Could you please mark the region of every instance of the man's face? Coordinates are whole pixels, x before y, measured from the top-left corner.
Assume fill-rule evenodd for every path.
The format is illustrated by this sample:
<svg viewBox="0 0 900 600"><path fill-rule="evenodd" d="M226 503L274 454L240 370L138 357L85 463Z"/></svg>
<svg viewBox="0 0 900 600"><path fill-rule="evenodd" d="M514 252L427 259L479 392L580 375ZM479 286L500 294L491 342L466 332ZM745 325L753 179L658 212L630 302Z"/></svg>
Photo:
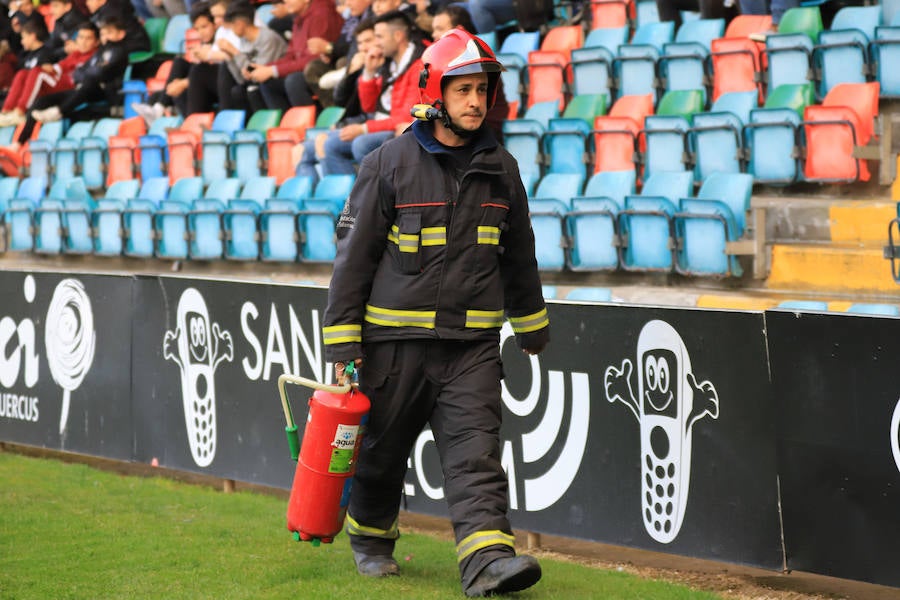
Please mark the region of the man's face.
<svg viewBox="0 0 900 600"><path fill-rule="evenodd" d="M486 73L475 73L477 74L463 75L449 78L443 89L444 103L444 108L454 123L459 127L473 132L482 126L487 110L487 99L488 79Z"/></svg>
<svg viewBox="0 0 900 600"><path fill-rule="evenodd" d="M359 16L372 4L372 0L346 0L345 3L349 11L352 16Z"/></svg>
<svg viewBox="0 0 900 600"><path fill-rule="evenodd" d="M303 12L307 9L309 5L311 0L284 0L284 4L285 8L289 13L294 15L299 14Z"/></svg>
<svg viewBox="0 0 900 600"><path fill-rule="evenodd" d="M198 18L193 22L193 27L196 31L200 39L201 43L211 43L214 39L217 27L213 21L204 16Z"/></svg>
<svg viewBox="0 0 900 600"><path fill-rule="evenodd" d="M210 9L210 13L212 14L215 27L220 27L224 25L224 18L227 8L226 4L218 3L211 6Z"/></svg>
<svg viewBox="0 0 900 600"><path fill-rule="evenodd" d="M106 0L86 0L86 5L91 14L96 13L106 2Z"/></svg>
<svg viewBox="0 0 900 600"><path fill-rule="evenodd" d="M434 16L432 23L432 38L436 41L440 39L448 31L453 28L449 15L445 13L441 13Z"/></svg>
<svg viewBox="0 0 900 600"><path fill-rule="evenodd" d="M114 43L123 40L126 32L116 27L107 26L100 29L100 39L102 44Z"/></svg>
<svg viewBox="0 0 900 600"><path fill-rule="evenodd" d="M75 40L77 49L80 53L86 53L90 52L96 48L98 44L97 36L89 29L80 29Z"/></svg>
<svg viewBox="0 0 900 600"><path fill-rule="evenodd" d="M386 13L399 8L402 0L373 0L372 6L373 14L376 16L380 16Z"/></svg>
<svg viewBox="0 0 900 600"><path fill-rule="evenodd" d="M64 2L58 1L52 1L49 5L50 13L54 19L58 19L68 12L70 8L70 4Z"/></svg>
<svg viewBox="0 0 900 600"><path fill-rule="evenodd" d="M22 46L26 50L33 50L37 48L37 36L33 33L24 31L20 34Z"/></svg>
<svg viewBox="0 0 900 600"><path fill-rule="evenodd" d="M356 37L358 51L365 54L374 42L374 31L370 28L359 33Z"/></svg>
<svg viewBox="0 0 900 600"><path fill-rule="evenodd" d="M227 24L233 33L239 37L243 37L246 32L248 23L242 19L236 19L231 22Z"/></svg>
<svg viewBox="0 0 900 600"><path fill-rule="evenodd" d="M387 23L376 23L374 29L375 45L381 49L385 57L392 59L396 56L398 48L398 39L402 34Z"/></svg>

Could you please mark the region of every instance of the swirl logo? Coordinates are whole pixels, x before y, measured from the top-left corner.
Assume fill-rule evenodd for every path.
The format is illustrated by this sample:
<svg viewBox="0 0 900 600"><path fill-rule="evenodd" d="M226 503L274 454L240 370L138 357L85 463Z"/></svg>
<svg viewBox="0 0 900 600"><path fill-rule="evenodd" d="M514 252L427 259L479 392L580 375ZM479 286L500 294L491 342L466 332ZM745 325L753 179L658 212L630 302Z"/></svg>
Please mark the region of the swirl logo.
<svg viewBox="0 0 900 600"><path fill-rule="evenodd" d="M900 401L898 401L893 413L890 432L892 452L898 470L900 470Z"/></svg>
<svg viewBox="0 0 900 600"><path fill-rule="evenodd" d="M64 389L60 422L60 435L66 431L71 392L77 390L92 365L96 344L96 338L91 303L81 282L74 279L65 279L58 284L54 291L46 316L45 341L48 362L53 380Z"/></svg>

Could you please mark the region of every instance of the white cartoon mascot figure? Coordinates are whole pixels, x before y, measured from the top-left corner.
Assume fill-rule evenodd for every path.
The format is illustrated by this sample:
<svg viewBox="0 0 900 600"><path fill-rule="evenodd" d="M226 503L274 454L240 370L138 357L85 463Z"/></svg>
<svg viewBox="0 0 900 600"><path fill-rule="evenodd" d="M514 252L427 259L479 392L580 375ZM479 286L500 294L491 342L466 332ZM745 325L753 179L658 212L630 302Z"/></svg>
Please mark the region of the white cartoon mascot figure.
<svg viewBox="0 0 900 600"><path fill-rule="evenodd" d="M192 456L198 466L205 467L212 463L216 450L216 421L214 372L222 361L233 361L233 341L230 332L221 329L216 322L211 325L206 304L201 294L195 288L187 288L181 296L177 308L177 330L165 332L163 347L164 357L175 362L180 368L185 421Z"/></svg>
<svg viewBox="0 0 900 600"><path fill-rule="evenodd" d="M632 379L633 366L630 359L623 360L620 368L609 366L605 373L605 391L608 402L622 402L632 411L640 426L641 454L642 512L645 529L652 538L661 543L670 543L677 537L684 518L690 485L692 428L695 422L707 415L718 418L719 404L717 393L710 381L698 382L693 374L689 355L678 332L666 322L654 320L646 324L639 335L637 349L637 373L638 395L633 394Z"/></svg>

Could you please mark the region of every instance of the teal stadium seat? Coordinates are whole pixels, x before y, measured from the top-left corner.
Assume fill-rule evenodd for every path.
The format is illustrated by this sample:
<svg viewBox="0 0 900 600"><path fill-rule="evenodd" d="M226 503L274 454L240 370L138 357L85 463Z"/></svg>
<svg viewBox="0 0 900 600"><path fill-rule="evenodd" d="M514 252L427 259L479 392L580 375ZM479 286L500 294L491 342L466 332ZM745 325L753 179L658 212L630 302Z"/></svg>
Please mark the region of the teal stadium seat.
<svg viewBox="0 0 900 600"><path fill-rule="evenodd" d="M144 180L140 189L135 196L127 201L123 214L123 233L125 240L124 252L126 256L141 257L151 257L154 253L155 232L154 227L154 216L161 203L166 200L169 192L169 177L162 176Z"/></svg>
<svg viewBox="0 0 900 600"><path fill-rule="evenodd" d="M238 197L240 193L240 181L236 178L226 178L213 181L207 188L203 197L194 200L188 213L189 257L193 260L209 260L222 258L224 251L224 234L222 226L223 211L230 201Z"/></svg>
<svg viewBox="0 0 900 600"><path fill-rule="evenodd" d="M225 237L225 258L233 260L257 260L260 256L260 245L258 224L259 214L268 199L276 195L276 181L274 177L259 176L246 181L239 197L228 201L227 206L223 213L222 225Z"/></svg>
<svg viewBox="0 0 900 600"><path fill-rule="evenodd" d="M103 198L98 200L96 209L92 212L92 228L94 232L94 244L93 251L95 255L106 256L117 256L122 254L124 247L124 236L123 213L129 200L135 198L139 192L140 182L136 180L121 180L111 185L107 190Z"/></svg>
<svg viewBox="0 0 900 600"><path fill-rule="evenodd" d="M305 262L333 262L336 252L335 228L338 217L349 195L355 180L355 175L326 175L316 184L313 196L303 199L301 209L297 215L297 228L301 238L301 260Z"/></svg>
<svg viewBox="0 0 900 600"><path fill-rule="evenodd" d="M6 213L6 220L8 231L7 245L9 250L22 252L34 250L33 220L34 211L44 194L47 186L46 177L37 176L24 178L19 184L14 197L9 201Z"/></svg>
<svg viewBox="0 0 900 600"><path fill-rule="evenodd" d="M199 176L179 179L170 187L167 199L161 202L158 210L154 213L155 245L155 255L160 258L169 259L185 259L189 257L188 232L188 213L194 201L203 195L203 179Z"/></svg>
<svg viewBox="0 0 900 600"><path fill-rule="evenodd" d="M624 198L635 193L636 176L634 171L603 171L592 175L585 187L584 196L572 197L572 207L566 217L566 227L571 245L569 259L569 267L574 271L592 271L615 270L619 263L618 250L619 240L617 222L617 213L624 208Z"/></svg>
<svg viewBox="0 0 900 600"><path fill-rule="evenodd" d="M267 200L265 208L260 212L259 225L261 238L262 260L271 261L293 262L297 260L300 254L300 236L297 227L297 216L301 208L302 199L312 195L314 188L313 178L309 176L296 176L283 181L275 197Z"/></svg>

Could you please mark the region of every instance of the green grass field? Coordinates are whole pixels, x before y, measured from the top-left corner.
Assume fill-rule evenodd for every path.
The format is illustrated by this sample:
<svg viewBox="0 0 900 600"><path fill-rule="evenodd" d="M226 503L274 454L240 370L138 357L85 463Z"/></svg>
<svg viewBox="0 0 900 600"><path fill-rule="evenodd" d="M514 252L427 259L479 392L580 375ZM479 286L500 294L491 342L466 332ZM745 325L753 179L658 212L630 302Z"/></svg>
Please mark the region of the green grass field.
<svg viewBox="0 0 900 600"><path fill-rule="evenodd" d="M242 492L231 494L165 479L124 476L85 466L0 452L0 599L192 598L246 599L398 599L462 598L452 543L423 535L403 535L397 547L403 576L373 581L356 575L345 534L333 544L316 548L294 542L284 525L285 501L269 496ZM537 586L514 597L525 599L565 599L586 598L651 600L714 599L718 596L662 582L644 580L625 573L606 571L561 561L543 560L544 577Z"/></svg>

